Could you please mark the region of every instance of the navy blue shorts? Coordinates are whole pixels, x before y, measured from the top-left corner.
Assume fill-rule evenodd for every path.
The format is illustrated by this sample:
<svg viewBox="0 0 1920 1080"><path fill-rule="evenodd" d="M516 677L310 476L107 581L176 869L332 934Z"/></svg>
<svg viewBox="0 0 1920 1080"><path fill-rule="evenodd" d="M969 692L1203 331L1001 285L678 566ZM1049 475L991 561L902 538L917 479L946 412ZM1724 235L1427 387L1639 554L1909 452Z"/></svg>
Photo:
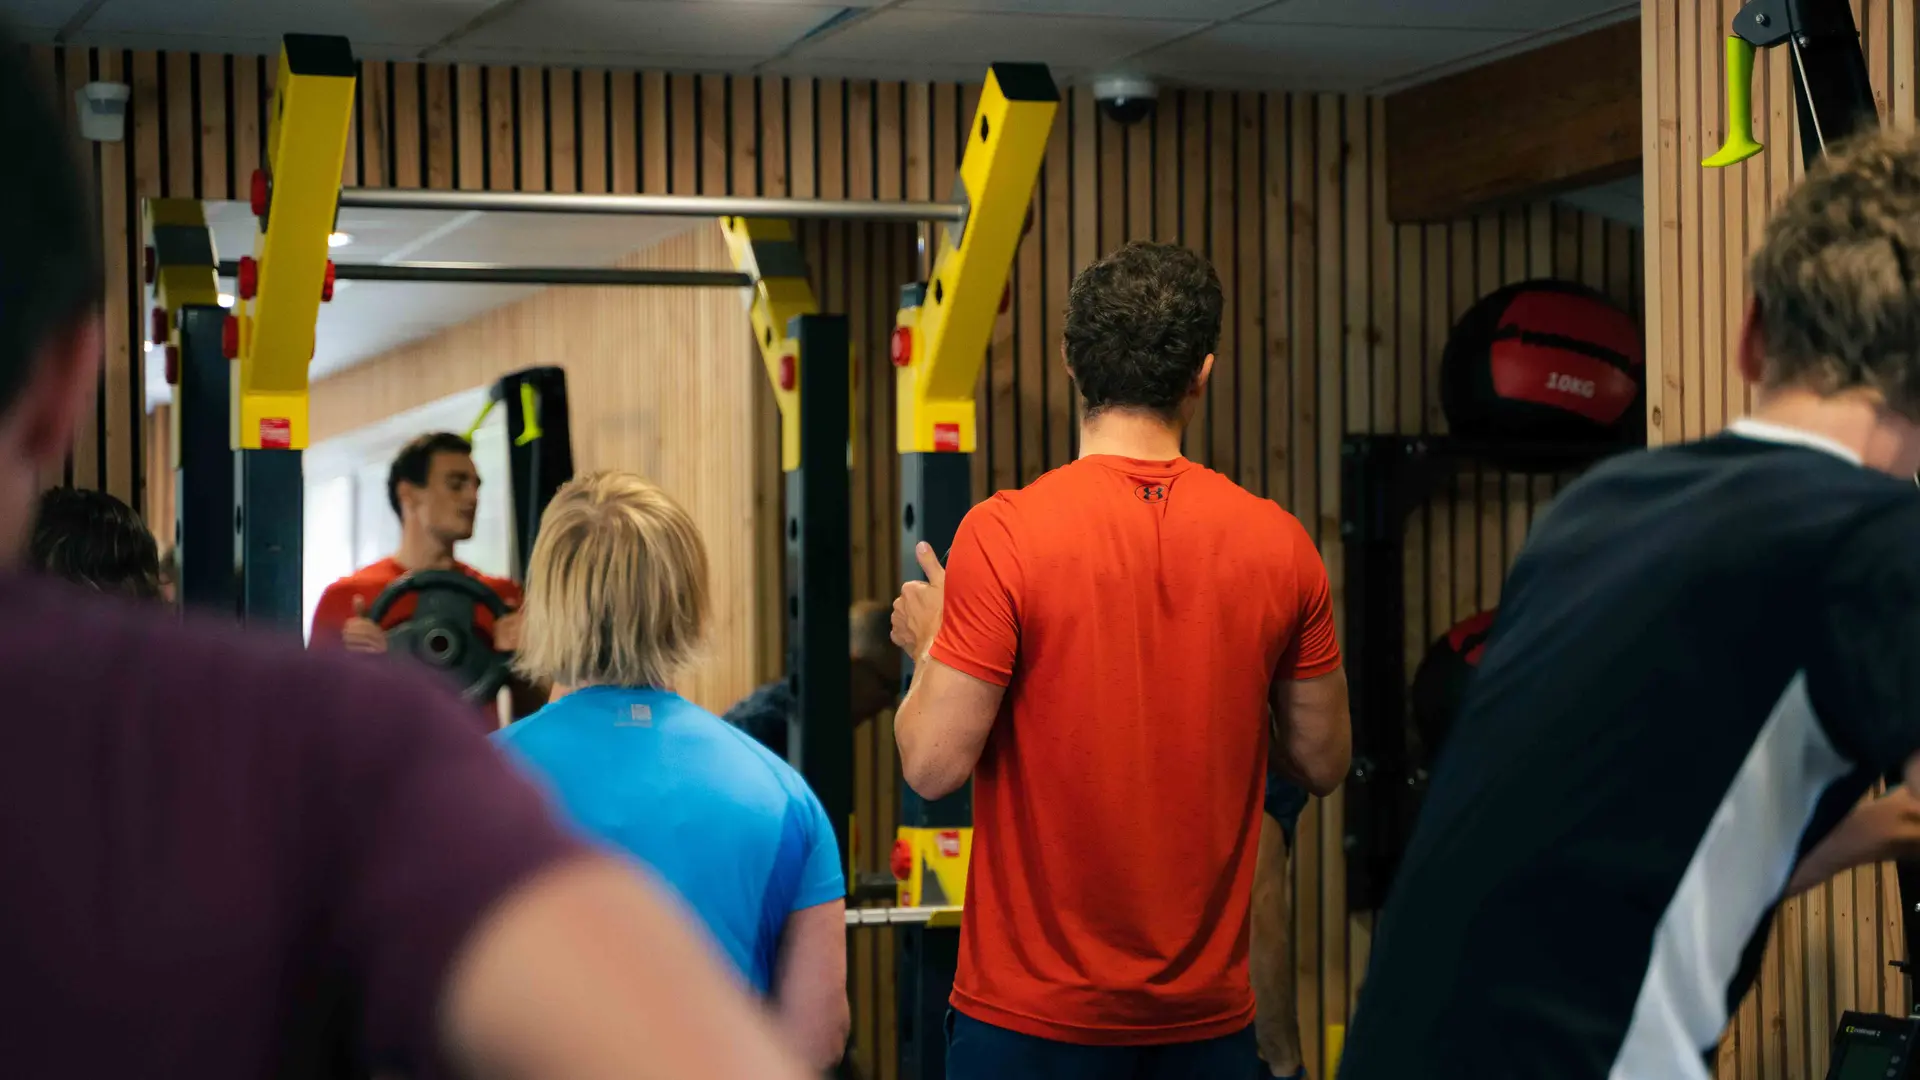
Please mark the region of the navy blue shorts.
<svg viewBox="0 0 1920 1080"><path fill-rule="evenodd" d="M1094 1046L1065 1043L1018 1033L970 1018L950 1008L946 1021L947 1048L946 1073L949 1080L1193 1080L1266 1080L1270 1073L1259 1057L1254 1027L1211 1040L1151 1046Z"/></svg>
<svg viewBox="0 0 1920 1080"><path fill-rule="evenodd" d="M1296 827L1300 816L1307 804L1309 796L1305 789L1281 776L1277 771L1270 767L1267 772L1264 805L1265 813L1275 819L1281 826L1289 852L1294 848Z"/></svg>

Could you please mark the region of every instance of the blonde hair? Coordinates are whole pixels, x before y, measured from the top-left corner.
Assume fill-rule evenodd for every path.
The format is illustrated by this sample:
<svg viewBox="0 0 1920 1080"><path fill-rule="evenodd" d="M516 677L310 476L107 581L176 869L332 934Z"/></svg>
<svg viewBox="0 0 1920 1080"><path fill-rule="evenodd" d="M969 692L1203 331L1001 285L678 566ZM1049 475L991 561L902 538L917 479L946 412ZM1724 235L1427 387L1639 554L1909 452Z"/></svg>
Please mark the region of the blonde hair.
<svg viewBox="0 0 1920 1080"><path fill-rule="evenodd" d="M708 556L698 529L683 508L656 486L631 472L603 471L580 476L560 488L546 509L530 561L520 647L514 665L525 676L566 686L666 686L695 661L705 637L710 611Z"/></svg>
<svg viewBox="0 0 1920 1080"><path fill-rule="evenodd" d="M1766 386L1798 386L1826 396L1860 388L1876 394L1886 406L1909 420L1920 421L1920 136L1911 131L1876 130L1835 147L1785 199L1766 228L1764 243L1751 259L1749 274L1765 340L1762 383Z"/></svg>

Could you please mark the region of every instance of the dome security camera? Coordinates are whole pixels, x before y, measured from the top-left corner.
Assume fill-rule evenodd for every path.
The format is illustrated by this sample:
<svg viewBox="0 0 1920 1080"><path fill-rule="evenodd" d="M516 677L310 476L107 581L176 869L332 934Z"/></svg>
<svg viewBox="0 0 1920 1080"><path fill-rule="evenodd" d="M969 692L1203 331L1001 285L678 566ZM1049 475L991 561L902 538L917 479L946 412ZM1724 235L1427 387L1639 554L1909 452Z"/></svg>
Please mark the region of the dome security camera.
<svg viewBox="0 0 1920 1080"><path fill-rule="evenodd" d="M1157 103L1158 87L1151 79L1131 76L1104 76L1093 79L1091 88L1100 109L1109 118L1120 124L1134 124L1145 120L1153 114Z"/></svg>

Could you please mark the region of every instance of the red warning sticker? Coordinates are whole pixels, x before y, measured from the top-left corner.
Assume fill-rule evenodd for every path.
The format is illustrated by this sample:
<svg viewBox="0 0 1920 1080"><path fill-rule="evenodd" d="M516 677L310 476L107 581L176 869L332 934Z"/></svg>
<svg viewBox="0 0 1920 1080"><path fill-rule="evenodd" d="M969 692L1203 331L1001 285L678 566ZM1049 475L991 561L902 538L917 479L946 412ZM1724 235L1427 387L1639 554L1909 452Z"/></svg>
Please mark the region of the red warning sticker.
<svg viewBox="0 0 1920 1080"><path fill-rule="evenodd" d="M957 858L960 853L960 833L956 830L941 831L936 837L939 854L948 858Z"/></svg>
<svg viewBox="0 0 1920 1080"><path fill-rule="evenodd" d="M934 427L934 443L936 451L959 451L961 446L959 427L958 423L937 423Z"/></svg>
<svg viewBox="0 0 1920 1080"><path fill-rule="evenodd" d="M290 420L286 418L264 418L259 421L259 441L262 449L289 449L291 445L291 427Z"/></svg>

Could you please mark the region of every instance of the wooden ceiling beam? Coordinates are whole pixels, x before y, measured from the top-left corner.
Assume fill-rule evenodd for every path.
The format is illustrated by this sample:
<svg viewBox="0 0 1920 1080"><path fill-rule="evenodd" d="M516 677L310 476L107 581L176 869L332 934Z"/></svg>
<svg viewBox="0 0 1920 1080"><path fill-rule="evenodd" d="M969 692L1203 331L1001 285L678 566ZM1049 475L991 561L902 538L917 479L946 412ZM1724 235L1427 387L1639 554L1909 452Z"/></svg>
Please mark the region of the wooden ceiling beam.
<svg viewBox="0 0 1920 1080"><path fill-rule="evenodd" d="M1641 170L1641 30L1637 18L1612 25L1390 95L1385 103L1388 217L1396 223L1448 220L1633 174Z"/></svg>

